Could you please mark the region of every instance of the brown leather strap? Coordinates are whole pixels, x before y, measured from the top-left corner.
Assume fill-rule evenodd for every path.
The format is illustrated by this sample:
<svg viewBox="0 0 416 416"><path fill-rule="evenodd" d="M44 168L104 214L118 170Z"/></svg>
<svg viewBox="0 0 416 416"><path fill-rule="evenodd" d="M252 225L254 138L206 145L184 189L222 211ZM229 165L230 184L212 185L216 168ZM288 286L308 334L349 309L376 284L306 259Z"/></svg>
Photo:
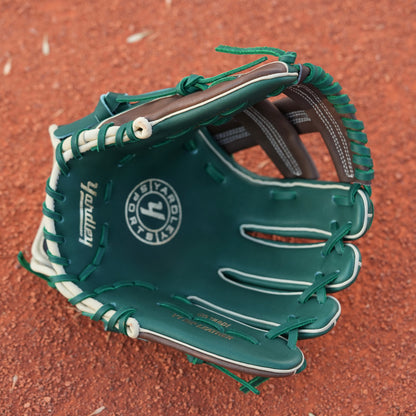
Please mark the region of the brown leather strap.
<svg viewBox="0 0 416 416"><path fill-rule="evenodd" d="M334 163L340 181L345 182L351 182L354 178L354 168L352 162L352 156L346 130L339 115L331 103L315 88L308 84L300 84L286 89L284 93L297 104L296 105L286 100L281 103L277 102L276 105L285 112L283 105L293 109L285 113L296 129L301 134L316 131L320 132L325 142ZM292 110L296 108L295 112Z"/></svg>
<svg viewBox="0 0 416 416"><path fill-rule="evenodd" d="M329 151L339 178L343 182L351 182L354 177L354 170L349 142L346 130L339 115L326 97L310 84L299 84L285 89L286 97L282 98L272 104L268 101L264 101L248 108L243 112L235 117L233 121L219 127L209 128L215 139L228 153L234 153L240 150L259 144L286 178L298 177L308 179L316 179L319 175L311 158L300 139L299 135L315 132L320 133Z"/></svg>
<svg viewBox="0 0 416 416"><path fill-rule="evenodd" d="M309 73L308 67L301 66L300 83L285 89L284 93L287 97L279 100L272 104L267 100L248 107L235 116L233 120L220 127L209 126L209 130L218 143L231 153L259 144L286 178L296 178L315 179L319 176L314 164L298 135L313 132L320 132L329 150L340 180L344 182L351 182L354 178L354 169L346 130L339 115L333 106L320 91L309 84L301 83ZM163 119L166 115L179 113L185 109L219 96L229 90L250 82L255 79L286 71L286 67L281 62L273 62L244 74L226 83L220 83L206 90L193 93L187 96L175 95L144 104L105 120L106 123L111 122L120 125L139 116L145 117L150 121Z"/></svg>
<svg viewBox="0 0 416 416"><path fill-rule="evenodd" d="M298 134L295 129L278 109L278 108L268 101L262 101L238 114L232 122L220 127L210 128L211 133L216 141L227 151L231 153L259 144L283 175L288 178L301 178L316 179L318 174L313 162L300 139Z"/></svg>
<svg viewBox="0 0 416 416"><path fill-rule="evenodd" d="M280 62L272 62L242 74L230 81L217 84L203 91L198 91L188 95L175 95L149 102L116 115L105 120L105 123L113 123L118 126L128 122L139 117L144 117L150 121L162 119L168 115L175 114L204 102L208 102L213 99L218 97L227 92L240 87L258 79L265 78L278 74L287 72L287 67Z"/></svg>

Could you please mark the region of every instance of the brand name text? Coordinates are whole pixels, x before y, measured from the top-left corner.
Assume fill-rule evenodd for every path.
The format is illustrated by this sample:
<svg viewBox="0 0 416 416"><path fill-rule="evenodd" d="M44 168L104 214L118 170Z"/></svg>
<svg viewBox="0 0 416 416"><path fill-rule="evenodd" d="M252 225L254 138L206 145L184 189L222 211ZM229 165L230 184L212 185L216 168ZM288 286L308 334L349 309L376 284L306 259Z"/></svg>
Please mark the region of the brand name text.
<svg viewBox="0 0 416 416"><path fill-rule="evenodd" d="M96 228L96 223L94 219L94 199L97 195L96 191L98 187L98 183L88 181L86 186L83 182L80 185L80 219L79 242L89 247L93 246L94 231Z"/></svg>

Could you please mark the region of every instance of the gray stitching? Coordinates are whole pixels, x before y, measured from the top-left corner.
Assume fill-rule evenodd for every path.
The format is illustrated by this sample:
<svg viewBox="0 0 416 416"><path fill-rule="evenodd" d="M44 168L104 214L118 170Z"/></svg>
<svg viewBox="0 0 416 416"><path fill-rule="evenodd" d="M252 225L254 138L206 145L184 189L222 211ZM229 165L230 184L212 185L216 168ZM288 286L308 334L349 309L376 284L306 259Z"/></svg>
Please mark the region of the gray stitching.
<svg viewBox="0 0 416 416"><path fill-rule="evenodd" d="M344 140L344 136L338 125L332 115L328 110L317 94L304 85L299 85L298 88L291 88L292 91L305 99L312 107L327 129L333 140L338 154L340 157L342 166L347 177L354 178L354 173L353 168L349 157L345 155L349 155L347 142ZM315 100L311 98L315 98Z"/></svg>
<svg viewBox="0 0 416 416"><path fill-rule="evenodd" d="M242 127L239 127L225 131L215 134L215 137L219 139L221 139L236 135L238 135L244 133L245 133L247 137L249 134L246 130L244 126L240 126Z"/></svg>
<svg viewBox="0 0 416 416"><path fill-rule="evenodd" d="M258 125L275 150L291 173L297 176L301 176L302 172L300 167L290 151L287 147L280 134L274 127L273 124L258 111L252 107L251 107L244 111L248 116L254 120Z"/></svg>
<svg viewBox="0 0 416 416"><path fill-rule="evenodd" d="M289 122L293 124L299 124L312 121L305 111L295 111L289 112L285 115Z"/></svg>
<svg viewBox="0 0 416 416"><path fill-rule="evenodd" d="M215 135L214 134L214 138L220 145L224 145L250 136L250 133L243 127L239 127L234 129L222 132Z"/></svg>

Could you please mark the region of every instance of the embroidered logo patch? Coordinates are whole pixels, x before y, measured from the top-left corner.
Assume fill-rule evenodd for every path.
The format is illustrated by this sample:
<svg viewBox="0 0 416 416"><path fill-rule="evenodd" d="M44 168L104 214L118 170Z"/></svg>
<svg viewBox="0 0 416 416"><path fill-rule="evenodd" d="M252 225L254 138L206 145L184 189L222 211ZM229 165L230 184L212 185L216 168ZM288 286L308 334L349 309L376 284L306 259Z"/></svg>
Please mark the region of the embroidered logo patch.
<svg viewBox="0 0 416 416"><path fill-rule="evenodd" d="M125 215L127 224L131 232L136 238L144 243L151 245L162 245L170 241L176 234L180 227L182 215L180 200L174 189L166 182L159 179L152 178L144 181L139 184L130 192L125 205Z"/></svg>

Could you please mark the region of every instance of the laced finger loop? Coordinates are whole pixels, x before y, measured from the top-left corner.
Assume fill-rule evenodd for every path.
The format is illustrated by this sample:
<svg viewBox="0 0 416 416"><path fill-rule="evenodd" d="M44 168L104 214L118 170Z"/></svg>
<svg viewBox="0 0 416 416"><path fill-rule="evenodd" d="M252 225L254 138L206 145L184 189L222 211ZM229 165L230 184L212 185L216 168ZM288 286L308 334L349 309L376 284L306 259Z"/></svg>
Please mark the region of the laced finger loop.
<svg viewBox="0 0 416 416"><path fill-rule="evenodd" d="M288 317L287 322L269 330L264 336L269 339L274 339L281 335L288 334L288 347L292 350L296 348L296 345L298 338L299 329L315 322L317 318L314 317L310 318L302 318L292 315Z"/></svg>
<svg viewBox="0 0 416 416"><path fill-rule="evenodd" d="M311 298L312 295L317 294L319 304L320 303L324 303L326 299L326 286L334 281L339 275L339 271L326 275L320 272L316 273L315 280L312 285L305 289L299 297L298 300L299 303L304 303Z"/></svg>
<svg viewBox="0 0 416 416"><path fill-rule="evenodd" d="M348 235L351 230L353 222L349 221L340 228L339 225L335 220L331 224L331 230L332 234L325 244L321 252L322 256L326 257L331 251L335 248L338 254L342 254L344 250L343 240L346 235Z"/></svg>

